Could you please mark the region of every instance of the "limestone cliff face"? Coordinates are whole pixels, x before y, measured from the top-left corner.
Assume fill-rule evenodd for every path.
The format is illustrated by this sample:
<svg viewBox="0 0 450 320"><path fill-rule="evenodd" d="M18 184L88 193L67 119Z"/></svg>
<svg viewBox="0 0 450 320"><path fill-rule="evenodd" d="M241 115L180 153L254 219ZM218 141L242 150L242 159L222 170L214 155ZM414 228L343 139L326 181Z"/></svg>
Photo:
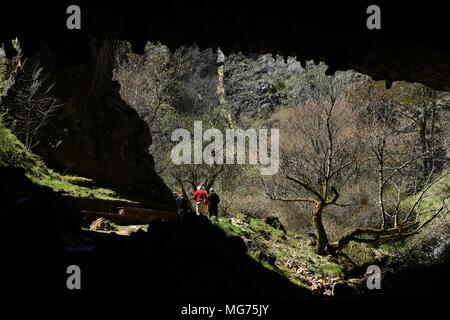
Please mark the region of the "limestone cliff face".
<svg viewBox="0 0 450 320"><path fill-rule="evenodd" d="M271 114L276 108L291 103L297 99L298 93L290 84L290 80L297 74L303 70L300 63L291 57L285 62L283 58L278 56L274 59L271 55L261 55L247 56L240 54L232 54L226 58L224 66L224 77L225 97L231 113L237 121L245 123L246 119L262 118Z"/></svg>
<svg viewBox="0 0 450 320"><path fill-rule="evenodd" d="M190 68L182 80L182 97L177 101L176 106L178 110L190 111L193 110L198 113L207 112L216 107L219 102L216 90L218 85L217 66L216 67L217 56L212 49L201 51L196 47L183 48L184 55L190 62Z"/></svg>

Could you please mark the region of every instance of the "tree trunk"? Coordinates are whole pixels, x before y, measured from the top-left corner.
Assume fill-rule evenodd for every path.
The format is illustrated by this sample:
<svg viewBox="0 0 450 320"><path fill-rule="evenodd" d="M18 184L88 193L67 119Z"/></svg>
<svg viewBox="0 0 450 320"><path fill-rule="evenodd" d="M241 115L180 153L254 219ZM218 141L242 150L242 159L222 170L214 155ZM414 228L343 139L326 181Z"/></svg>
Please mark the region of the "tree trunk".
<svg viewBox="0 0 450 320"><path fill-rule="evenodd" d="M379 147L379 156L378 154L379 160L379 172L378 183L379 181L378 194L378 198L379 208L381 220L381 229L386 229L387 225L386 217L386 213L384 205L384 167L385 166L384 159L384 154L385 140L383 137L383 139L380 146Z"/></svg>
<svg viewBox="0 0 450 320"><path fill-rule="evenodd" d="M328 244L328 240L326 232L322 222L322 212L326 205L325 202L322 202L318 203L315 210L313 214L313 222L316 229L317 235L317 253L320 254L324 254L326 248Z"/></svg>
<svg viewBox="0 0 450 320"><path fill-rule="evenodd" d="M428 151L427 140L427 132L428 114L428 110L427 106L425 106L422 111L422 118L420 122L419 139L420 139L421 151L424 155ZM427 176L429 172L428 164L429 162L429 156L427 155L423 157L422 162L422 170L420 178L421 178L421 187Z"/></svg>
<svg viewBox="0 0 450 320"><path fill-rule="evenodd" d="M431 105L431 118L430 131L429 150L430 154L429 155L429 159L428 168L432 171L434 167L435 155L434 149L435 145L435 129L436 113L436 109L435 105Z"/></svg>

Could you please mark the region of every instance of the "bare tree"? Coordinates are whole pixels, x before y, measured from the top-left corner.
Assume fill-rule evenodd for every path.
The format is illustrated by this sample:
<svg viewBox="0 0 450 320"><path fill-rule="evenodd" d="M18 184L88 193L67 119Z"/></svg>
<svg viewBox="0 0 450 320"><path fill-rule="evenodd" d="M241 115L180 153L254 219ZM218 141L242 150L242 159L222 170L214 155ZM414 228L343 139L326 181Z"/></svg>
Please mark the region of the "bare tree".
<svg viewBox="0 0 450 320"><path fill-rule="evenodd" d="M32 150L39 142L39 135L43 127L47 125L51 118L63 104L60 99L54 97L50 94L54 86L48 73L46 73L38 58L33 60L28 60L15 77L14 85L12 87L12 92L8 92L12 98L7 108L11 110L11 114L14 119L13 130L28 150Z"/></svg>
<svg viewBox="0 0 450 320"><path fill-rule="evenodd" d="M358 135L360 140L365 142L363 153L368 155L366 168L378 182L376 196L381 223L379 228L356 229L330 245L330 251L342 250L349 242L370 243L382 241L390 241L415 235L434 220L438 215L448 212L446 201L440 194L433 194L433 187L450 173L446 172L439 174L434 165L429 162L430 156L440 149L446 149L446 140L436 139L432 143L423 141L423 123L412 115L416 112L409 110L405 110L405 106L399 102L398 90L387 91L383 89L374 91L373 85L369 85L368 92L364 97L368 103L367 108L359 114L358 123ZM423 220L421 221L418 209L431 194L436 198L440 198L441 204L435 207L430 207L427 213L422 212ZM430 102L429 97L434 95L427 90L418 92L426 98L416 97L417 91L413 96L408 98L404 94L401 100L418 100L424 99ZM420 104L417 108L421 110L424 104ZM408 92L404 88L400 88L403 93ZM401 84L407 88L411 84ZM427 176L423 177L424 170ZM423 163L427 163L426 169Z"/></svg>
<svg viewBox="0 0 450 320"><path fill-rule="evenodd" d="M181 80L190 67L190 62L187 56L180 50L171 53L167 47L160 45L155 45L148 43L145 48L145 55L133 54L128 44L124 42L117 43L114 77L121 83L121 95L139 114L149 125L152 133L160 133L158 120L163 118L165 112L167 112L180 95Z"/></svg>
<svg viewBox="0 0 450 320"><path fill-rule="evenodd" d="M340 252L351 241L367 243L383 240L405 237L415 234L439 214L447 210L445 204L438 208L425 222L421 223L418 218L417 209L434 185L446 175L433 180L435 170L431 168L418 194L413 187L423 158L442 146L438 145L423 151L419 142L420 131L417 130L417 122L403 116L391 97L385 93L371 97L367 79L360 81L352 78L352 73L339 73L329 77L319 68L309 68L303 77L303 89L309 100L303 105L280 112L282 132L281 137L282 170L284 175L265 182L265 196L273 200L288 202L305 202L313 205L312 216L317 235L317 250L319 254ZM379 209L381 224L379 228L356 229L335 242L330 242L321 218L328 207L348 205L340 202L341 193L349 182L358 183L359 173L364 172L369 178L378 180L378 187L375 193ZM410 206L405 204L405 200L416 193L417 197ZM371 100L368 107L366 99Z"/></svg>
<svg viewBox="0 0 450 320"><path fill-rule="evenodd" d="M359 128L359 136L362 141L366 141L367 151L371 155L369 163L369 170L373 170L378 182L377 199L382 230L391 227L398 228L403 200L408 196L418 192L427 187L431 178L436 172L433 161L429 162L435 151L444 146L442 141L438 144L437 140L423 144L423 135L422 122L412 116L415 112L405 110L404 106L398 103L398 89L392 92L385 89L375 89L369 85L368 103L367 107L358 120ZM428 97L430 92L420 92ZM407 100L418 99L415 95ZM408 84L402 87L412 86ZM400 89L405 92L405 88ZM422 109L421 105L418 109Z"/></svg>
<svg viewBox="0 0 450 320"><path fill-rule="evenodd" d="M346 206L339 202L340 196L339 190L351 179L355 172L357 159L356 155L357 143L352 128L349 124L354 118L355 111L345 104L344 98L350 79L349 74L341 73L334 76L326 76L324 68L312 68L304 74L303 83L309 101L304 105L287 111L287 116L292 120L288 126L284 122L281 137L282 170L285 175L285 180L279 181L270 187L266 184L266 196L273 200L284 201L305 202L313 205L312 218L317 234L317 252L323 254L329 243L328 237L322 221L322 215L328 206Z"/></svg>
<svg viewBox="0 0 450 320"><path fill-rule="evenodd" d="M448 104L448 93L434 91L422 84L408 84L401 83L394 85L389 95L393 104L395 104L396 108L403 118L411 121L418 135L417 139L421 149L421 153L426 155L421 158L420 176L418 176L419 188L423 187L423 184L427 177L433 170L442 168L445 162L444 156L445 152L438 146L442 144L444 129L442 126L442 122L438 121L443 115Z"/></svg>
<svg viewBox="0 0 450 320"><path fill-rule="evenodd" d="M440 204L436 207L428 208L425 221L421 222L416 211L423 202L432 193L432 187L445 178L449 173L442 173L438 178L428 182L426 186L416 197L409 209L408 209L404 219L395 226L390 228L366 229L357 229L349 233L334 243L330 244L330 251L333 252L344 249L350 242L365 243L372 243L384 241L391 241L408 237L418 234L422 229L436 219L439 215L448 213L449 211L448 205L445 198L438 194L433 194L433 196L440 198ZM410 219L413 215L415 219Z"/></svg>
<svg viewBox="0 0 450 320"><path fill-rule="evenodd" d="M233 169L228 167L223 163L218 163L219 161L209 164L204 163L200 164L185 164L175 165L170 161L167 169L168 175L175 185L182 190L191 192L195 191L199 183L203 183L208 190L212 187L221 174ZM205 114L201 116L187 116L183 117L183 122L180 127L185 128L193 132L193 125L195 120L202 120L203 131L212 128L224 130L229 127L220 110L214 110L209 114ZM165 151L170 155L170 150ZM211 156L216 157L213 153ZM173 145L169 145L170 149Z"/></svg>

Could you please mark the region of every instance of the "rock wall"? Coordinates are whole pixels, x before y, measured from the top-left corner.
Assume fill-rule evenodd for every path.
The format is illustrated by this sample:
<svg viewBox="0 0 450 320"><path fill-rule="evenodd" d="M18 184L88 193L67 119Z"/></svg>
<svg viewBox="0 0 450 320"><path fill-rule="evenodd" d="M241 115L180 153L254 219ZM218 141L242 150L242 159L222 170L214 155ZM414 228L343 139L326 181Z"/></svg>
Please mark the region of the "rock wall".
<svg viewBox="0 0 450 320"><path fill-rule="evenodd" d="M182 82L182 96L176 106L178 110L188 111L193 110L198 113L206 112L217 106L218 102L218 96L216 90L218 84L217 65L216 67L217 56L212 49L201 51L196 47L190 47L183 50L186 57L190 62L190 69L185 76Z"/></svg>
<svg viewBox="0 0 450 320"><path fill-rule="evenodd" d="M290 87L289 81L297 74L303 70L301 63L290 57L286 62L282 57L278 56L274 59L270 54L247 56L240 54L233 54L225 58L224 69L224 76L225 98L233 117L240 122L245 123L246 119L262 118L271 114L278 107L289 104L299 98L295 88Z"/></svg>
<svg viewBox="0 0 450 320"><path fill-rule="evenodd" d="M142 195L158 204L163 204L170 208L174 207L173 199L170 191L154 171L154 161L148 150L152 140L148 127L139 117L134 109L130 108L121 98L119 94L120 85L112 80L112 44L107 40L91 43L92 63L81 65L69 65L58 69L52 74L55 85L51 95L60 99L64 104L55 117L46 127L39 144L35 150L49 165L63 172L92 178L99 184L114 186L121 190L138 195Z"/></svg>

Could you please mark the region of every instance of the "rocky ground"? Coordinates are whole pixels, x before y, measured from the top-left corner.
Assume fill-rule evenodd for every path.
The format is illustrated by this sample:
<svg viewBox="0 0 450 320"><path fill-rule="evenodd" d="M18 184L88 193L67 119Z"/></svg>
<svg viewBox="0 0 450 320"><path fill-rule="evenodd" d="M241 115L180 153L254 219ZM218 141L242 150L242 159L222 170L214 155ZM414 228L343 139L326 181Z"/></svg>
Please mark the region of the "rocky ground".
<svg viewBox="0 0 450 320"><path fill-rule="evenodd" d="M239 214L240 217L226 218L221 218L213 222L229 234L239 236L246 242L248 249L248 254L254 259L259 262L265 267L271 269L287 278L292 282L311 291L314 295L321 296L330 296L334 295L333 288L344 283L358 283L361 279L351 279L346 276L337 258L330 256L323 256L315 254L315 238L310 235L299 234L285 230L276 217L266 217L266 219L249 218ZM364 277L363 273L360 278Z"/></svg>

